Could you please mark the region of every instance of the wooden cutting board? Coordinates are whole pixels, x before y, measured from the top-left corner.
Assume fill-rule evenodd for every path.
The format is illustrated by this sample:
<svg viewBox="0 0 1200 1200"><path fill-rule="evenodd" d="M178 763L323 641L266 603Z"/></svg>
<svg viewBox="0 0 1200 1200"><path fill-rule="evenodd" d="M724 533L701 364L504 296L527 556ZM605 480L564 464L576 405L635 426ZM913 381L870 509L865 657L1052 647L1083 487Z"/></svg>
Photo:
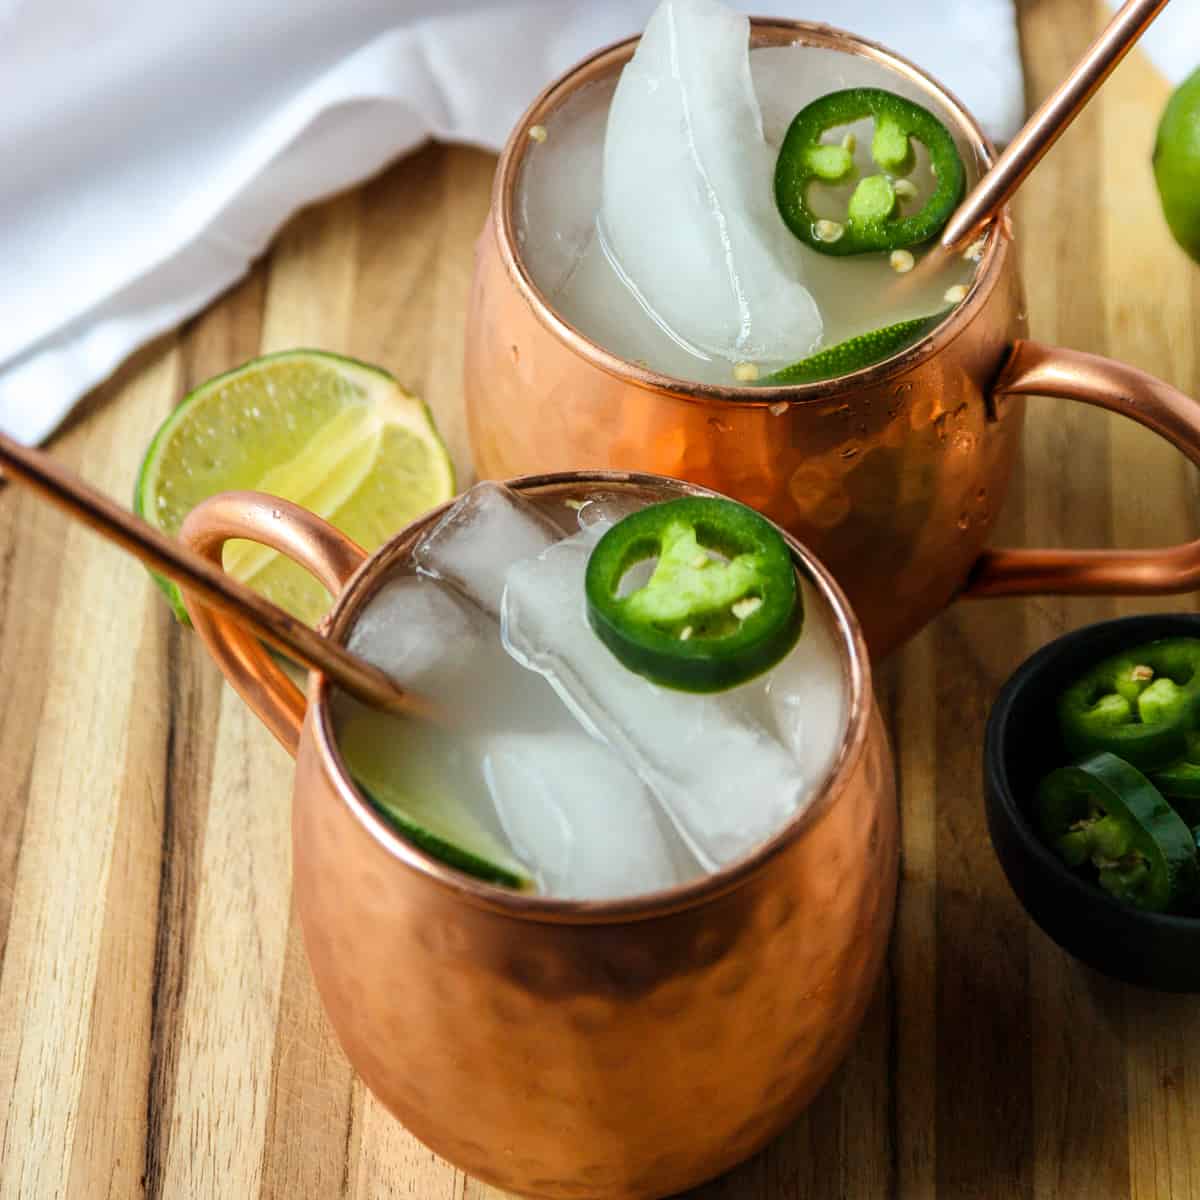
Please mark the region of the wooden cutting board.
<svg viewBox="0 0 1200 1200"><path fill-rule="evenodd" d="M11 487L0 498L0 1199L199 1198L497 1200L501 1193L464 1177L405 1134L355 1079L324 1021L301 947L289 887L289 759L226 687L190 632L180 629L137 564ZM853 1054L809 1111L759 1158L692 1195L707 1200L1047 1197L1162 1200L1200 1197L1200 1000L1153 995L1117 985L1078 966L1029 924L1005 883L986 836L979 785L981 725L1000 683L1028 652L1065 629L1120 612L1197 607L1189 596L1155 603L1048 599L960 604L885 665L879 691L898 753L905 869L889 967ZM384 363L429 400L465 480L470 466L460 402L462 334L474 239L484 220L494 159L480 152L430 146L366 185L296 218L246 280L195 320L151 345L87 400L53 444L54 452L111 494L128 498L148 435L187 388L260 352L310 344ZM1167 85L1135 55L1023 189L1017 220L1032 326L1038 338L1123 357L1196 394L1200 381L1200 271L1170 241L1159 213L1147 159ZM1142 430L1082 407L1035 400L1000 540L1022 544L1148 545L1197 535L1195 477L1180 457ZM1025 0L1021 28L1031 102L1053 86L1108 15L1099 0Z"/></svg>

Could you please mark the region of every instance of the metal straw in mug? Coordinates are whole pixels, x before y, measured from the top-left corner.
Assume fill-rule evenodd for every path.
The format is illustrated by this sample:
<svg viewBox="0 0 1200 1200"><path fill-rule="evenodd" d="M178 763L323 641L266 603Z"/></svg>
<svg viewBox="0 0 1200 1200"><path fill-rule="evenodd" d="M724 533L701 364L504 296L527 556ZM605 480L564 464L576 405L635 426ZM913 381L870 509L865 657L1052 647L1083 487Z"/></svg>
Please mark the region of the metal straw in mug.
<svg viewBox="0 0 1200 1200"><path fill-rule="evenodd" d="M256 636L310 668L320 672L362 702L403 716L436 719L436 710L429 700L402 689L383 671L317 632L176 540L170 538L89 485L44 452L24 447L0 432L0 462L13 477L191 593L252 631Z"/></svg>
<svg viewBox="0 0 1200 1200"><path fill-rule="evenodd" d="M1127 0L1063 81L1032 114L990 169L982 176L944 227L938 247L948 253L967 245L986 223L1000 210L1048 150L1055 143L1169 0ZM937 249L929 257L937 257Z"/></svg>

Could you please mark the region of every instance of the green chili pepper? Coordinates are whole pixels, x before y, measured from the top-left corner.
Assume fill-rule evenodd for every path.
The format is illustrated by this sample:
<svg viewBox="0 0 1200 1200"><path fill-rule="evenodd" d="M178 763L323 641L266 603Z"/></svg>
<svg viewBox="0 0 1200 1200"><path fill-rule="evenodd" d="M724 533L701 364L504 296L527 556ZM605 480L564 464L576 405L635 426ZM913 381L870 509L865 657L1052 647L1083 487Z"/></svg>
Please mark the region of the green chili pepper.
<svg viewBox="0 0 1200 1200"><path fill-rule="evenodd" d="M914 246L930 240L943 228L961 199L965 188L965 169L951 133L941 121L922 106L884 89L854 88L824 95L801 110L790 124L777 160L774 185L777 206L786 224L796 236L820 252L832 255L849 255ZM871 150L873 159L885 174L874 174L860 180L849 200L846 223L820 220L810 206L808 192L813 183L844 183L854 174L853 158L847 147L820 142L823 135L832 129L870 116L876 121ZM932 194L916 214L900 215L891 176L907 175L913 168L912 138L926 146L936 184Z"/></svg>
<svg viewBox="0 0 1200 1200"><path fill-rule="evenodd" d="M1199 874L1195 836L1146 777L1125 760L1101 751L1073 765L1050 772L1039 784L1037 810L1042 836L1070 867L1078 868L1090 863L1097 871L1097 882L1117 900L1148 911L1163 912L1191 903Z"/></svg>
<svg viewBox="0 0 1200 1200"><path fill-rule="evenodd" d="M1102 750L1109 751L1140 767L1158 769L1176 762L1186 753L1188 736L1200 722L1200 639L1172 638L1150 643L1111 657L1097 664L1067 689L1058 700L1058 715L1062 736L1071 754L1082 755Z"/></svg>
<svg viewBox="0 0 1200 1200"><path fill-rule="evenodd" d="M588 559L585 584L589 622L596 634L626 667L658 684L686 691L709 692L732 687L770 668L790 651L801 631L803 611L790 552L782 537L766 519L743 505L717 498L688 497L644 508L616 523L599 541ZM632 566L657 558L652 575L644 585L622 596L621 583Z"/></svg>
<svg viewBox="0 0 1200 1200"><path fill-rule="evenodd" d="M1151 782L1165 795L1172 806L1189 825L1200 825L1200 734L1194 732L1186 735L1184 754L1166 766L1149 771Z"/></svg>

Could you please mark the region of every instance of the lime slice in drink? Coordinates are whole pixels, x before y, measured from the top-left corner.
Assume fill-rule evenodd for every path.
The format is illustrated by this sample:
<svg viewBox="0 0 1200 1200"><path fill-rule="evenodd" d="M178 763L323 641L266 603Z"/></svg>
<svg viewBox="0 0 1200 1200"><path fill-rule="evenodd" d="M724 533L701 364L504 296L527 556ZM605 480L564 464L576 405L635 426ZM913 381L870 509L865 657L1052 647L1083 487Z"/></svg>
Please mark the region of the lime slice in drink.
<svg viewBox="0 0 1200 1200"><path fill-rule="evenodd" d="M761 386L784 386L837 378L882 361L917 341L944 318L944 312L903 321L853 337L763 377L756 382Z"/></svg>
<svg viewBox="0 0 1200 1200"><path fill-rule="evenodd" d="M225 490L253 489L289 499L325 518L371 553L412 519L453 496L453 466L425 405L382 370L350 359L307 349L264 356L202 385L187 396L160 427L143 460L133 503L138 514L168 534L175 535L189 511L207 497ZM234 540L225 547L225 569L301 619L314 625L329 607L329 596L315 579L295 563L255 543ZM180 594L173 584L156 576L179 619L188 621Z"/></svg>
<svg viewBox="0 0 1200 1200"><path fill-rule="evenodd" d="M496 835L489 831L456 794L451 781L440 774L433 762L440 757L432 748L432 742L442 735L428 728L410 734L394 725L382 726L379 714L365 713L338 722L337 745L358 787L403 836L430 855L476 878L519 890L533 890L535 886L528 869L518 861Z"/></svg>

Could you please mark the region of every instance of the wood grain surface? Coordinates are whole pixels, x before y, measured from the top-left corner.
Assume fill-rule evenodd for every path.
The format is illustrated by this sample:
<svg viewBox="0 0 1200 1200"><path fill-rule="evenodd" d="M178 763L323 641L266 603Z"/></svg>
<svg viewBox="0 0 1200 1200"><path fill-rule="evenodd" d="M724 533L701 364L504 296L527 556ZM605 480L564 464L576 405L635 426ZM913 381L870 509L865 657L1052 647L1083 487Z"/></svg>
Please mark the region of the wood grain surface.
<svg viewBox="0 0 1200 1200"><path fill-rule="evenodd" d="M290 895L289 759L222 682L193 635L177 626L139 565L11 486L0 491L0 1200L199 1198L498 1200L500 1193L465 1177L410 1138L357 1082L324 1021L301 946ZM1160 602L1050 599L964 603L947 612L881 670L880 693L897 751L903 818L904 879L889 966L854 1052L810 1110L761 1156L692 1194L698 1200L1069 1197L1090 1200L1200 1198L1200 1001L1127 989L1078 966L1031 926L1009 890L987 840L980 790L980 742L985 713L1003 679L1034 647L1078 624L1123 612L1197 607L1189 596ZM187 388L262 351L312 344L382 363L429 400L464 479L470 470L460 396L463 322L474 238L484 219L494 158L477 151L429 146L363 187L298 216L245 281L189 324L147 348L88 399L53 443L53 452L111 494L128 498L148 435ZM1135 54L1023 188L1017 234L1035 335L1126 359L1200 393L1200 273L1171 242L1159 214L1147 157L1167 85ZM1181 457L1140 428L1083 407L1033 399L1022 462L1001 522L1000 540L1013 544L1149 546L1197 534L1196 479ZM1020 20L1030 102L1052 87L1107 16L1097 0L1025 0Z"/></svg>

